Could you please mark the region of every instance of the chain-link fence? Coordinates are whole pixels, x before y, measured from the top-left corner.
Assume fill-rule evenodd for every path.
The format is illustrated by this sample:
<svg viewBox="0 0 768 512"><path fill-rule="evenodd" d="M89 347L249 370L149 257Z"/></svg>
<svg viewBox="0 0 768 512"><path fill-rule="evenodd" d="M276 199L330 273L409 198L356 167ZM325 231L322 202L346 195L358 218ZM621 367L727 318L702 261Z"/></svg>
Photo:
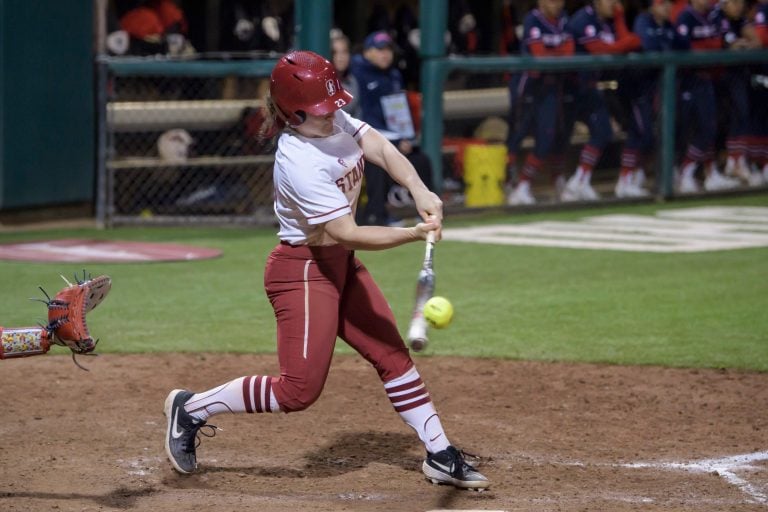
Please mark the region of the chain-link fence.
<svg viewBox="0 0 768 512"><path fill-rule="evenodd" d="M461 73L446 73L441 105L437 159L423 146L438 168L433 175L447 206L513 206L574 201L621 200L763 188L768 184L767 86L763 64L757 64L764 53L714 61L716 55L635 56L599 61L559 60L524 68L518 60L467 60ZM273 224L272 195L273 148L258 142L259 110L273 61L249 63L193 62L127 64L110 62L102 66L101 192L100 203L105 223L213 222ZM414 214L412 204L390 194L390 209L399 216ZM434 136L434 118L425 108L421 130Z"/></svg>
<svg viewBox="0 0 768 512"><path fill-rule="evenodd" d="M102 148L104 217L107 224L190 221L272 223L272 173L273 149L257 137L261 120L259 112L266 85L264 77L207 67L200 75L186 74L197 69L174 69L173 65L184 66L191 63L167 63L172 65L165 74L153 70L126 73L122 68L103 64L103 133Z"/></svg>

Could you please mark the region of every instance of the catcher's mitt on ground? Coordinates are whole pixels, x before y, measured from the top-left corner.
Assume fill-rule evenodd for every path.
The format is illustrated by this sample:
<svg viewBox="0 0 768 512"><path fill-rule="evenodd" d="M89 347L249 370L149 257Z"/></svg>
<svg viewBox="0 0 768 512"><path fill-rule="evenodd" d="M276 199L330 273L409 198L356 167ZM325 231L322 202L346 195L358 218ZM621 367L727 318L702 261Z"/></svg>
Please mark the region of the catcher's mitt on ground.
<svg viewBox="0 0 768 512"><path fill-rule="evenodd" d="M75 276L75 284L71 283L62 277L68 285L56 294L52 300L46 293L48 310L48 323L46 328L52 335L53 343L69 347L74 354L86 354L93 351L97 343L90 334L86 320L86 314L100 304L110 291L111 287L111 280L109 276L103 275L93 278L83 272L82 280Z"/></svg>

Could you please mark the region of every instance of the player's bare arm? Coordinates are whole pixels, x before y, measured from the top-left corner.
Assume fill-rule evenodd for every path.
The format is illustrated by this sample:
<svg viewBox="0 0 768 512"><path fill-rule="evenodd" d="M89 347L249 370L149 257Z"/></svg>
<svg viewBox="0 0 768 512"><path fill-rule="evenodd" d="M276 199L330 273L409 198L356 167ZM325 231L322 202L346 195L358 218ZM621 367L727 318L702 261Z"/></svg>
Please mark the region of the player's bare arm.
<svg viewBox="0 0 768 512"><path fill-rule="evenodd" d="M420 216L425 220L442 222L443 214L443 204L439 197L428 189L421 179L413 166L408 160L393 144L377 131L371 127L362 137L360 143L365 155L366 159L385 169L394 180L408 190L413 198Z"/></svg>
<svg viewBox="0 0 768 512"><path fill-rule="evenodd" d="M440 223L432 221L419 223L411 227L360 226L357 225L351 215L344 215L325 224L325 232L339 243L350 249L361 250L381 250L399 246L406 243L425 239L430 231L436 231L436 240L440 240Z"/></svg>

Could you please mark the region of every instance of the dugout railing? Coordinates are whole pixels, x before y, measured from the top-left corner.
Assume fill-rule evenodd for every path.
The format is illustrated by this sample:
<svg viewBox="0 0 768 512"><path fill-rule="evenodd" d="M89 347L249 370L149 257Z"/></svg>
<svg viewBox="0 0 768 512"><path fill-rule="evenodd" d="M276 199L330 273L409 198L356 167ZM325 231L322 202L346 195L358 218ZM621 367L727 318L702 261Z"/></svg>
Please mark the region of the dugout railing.
<svg viewBox="0 0 768 512"><path fill-rule="evenodd" d="M99 114L97 218L102 225L188 222L273 224L271 180L272 155L270 148L248 147L249 116L259 107L265 81L275 63L274 59L234 61L174 61L158 59L119 59L103 58L99 60L98 110ZM453 120L479 119L489 115L506 116L509 103L504 101L503 85L482 89L445 90L445 82L457 73L498 78L515 71L573 72L579 70L629 70L654 67L660 70L661 112L659 116L655 198L667 198L674 195L673 181L678 73L682 68L716 66L741 66L768 61L768 50L731 52L646 54L615 56L534 59L519 57L423 57L421 66L422 94L421 139L423 150L432 158L434 187L440 191L444 182L447 127ZM163 158L158 149L160 136L181 129L194 139L185 158Z"/></svg>
<svg viewBox="0 0 768 512"><path fill-rule="evenodd" d="M441 159L444 121L442 99L443 85L450 73L459 71L483 74L528 71L562 72L592 70L629 70L641 68L657 68L661 69L660 92L661 103L660 110L661 126L659 132L658 143L660 186L657 190L659 197L666 198L674 195L674 172L678 73L680 69L756 64L768 62L768 50L745 50L737 51L643 53L615 56L610 55L539 58L525 57L424 57L421 65L422 95L423 99L422 146L435 163L434 174L436 183L442 183Z"/></svg>
<svg viewBox="0 0 768 512"><path fill-rule="evenodd" d="M99 178L97 209L99 221L105 225L142 223L231 222L266 224L272 222L271 169L273 158L270 148L248 148L242 130L247 129L245 115L261 108L266 78L275 63L274 59L221 62L177 61L166 59L133 59L104 57L99 60L99 129L98 156ZM443 92L444 118L461 122L498 113L506 108L507 98L506 88ZM185 158L169 158L159 152L159 141L163 134L179 130L189 133L193 140Z"/></svg>

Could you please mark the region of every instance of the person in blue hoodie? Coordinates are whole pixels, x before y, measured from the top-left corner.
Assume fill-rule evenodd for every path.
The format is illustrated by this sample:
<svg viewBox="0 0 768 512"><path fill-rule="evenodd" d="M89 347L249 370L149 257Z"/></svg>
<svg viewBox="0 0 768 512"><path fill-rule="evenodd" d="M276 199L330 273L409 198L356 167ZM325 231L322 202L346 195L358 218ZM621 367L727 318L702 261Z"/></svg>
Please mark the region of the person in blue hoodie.
<svg viewBox="0 0 768 512"><path fill-rule="evenodd" d="M354 54L349 68L359 85L361 120L375 128L393 142L415 167L419 175L429 189L433 189L431 163L428 158L415 144L416 135L408 106L402 74L395 65L395 43L387 31L377 31L368 35L364 41L362 53ZM393 197L397 201L389 201L399 206L408 203L410 198L404 193L390 194L390 188L394 192L398 192L399 185L394 185L386 172L369 161L365 168L365 183L367 202L359 214L358 225L396 225L401 222L389 214L387 208L388 195Z"/></svg>

